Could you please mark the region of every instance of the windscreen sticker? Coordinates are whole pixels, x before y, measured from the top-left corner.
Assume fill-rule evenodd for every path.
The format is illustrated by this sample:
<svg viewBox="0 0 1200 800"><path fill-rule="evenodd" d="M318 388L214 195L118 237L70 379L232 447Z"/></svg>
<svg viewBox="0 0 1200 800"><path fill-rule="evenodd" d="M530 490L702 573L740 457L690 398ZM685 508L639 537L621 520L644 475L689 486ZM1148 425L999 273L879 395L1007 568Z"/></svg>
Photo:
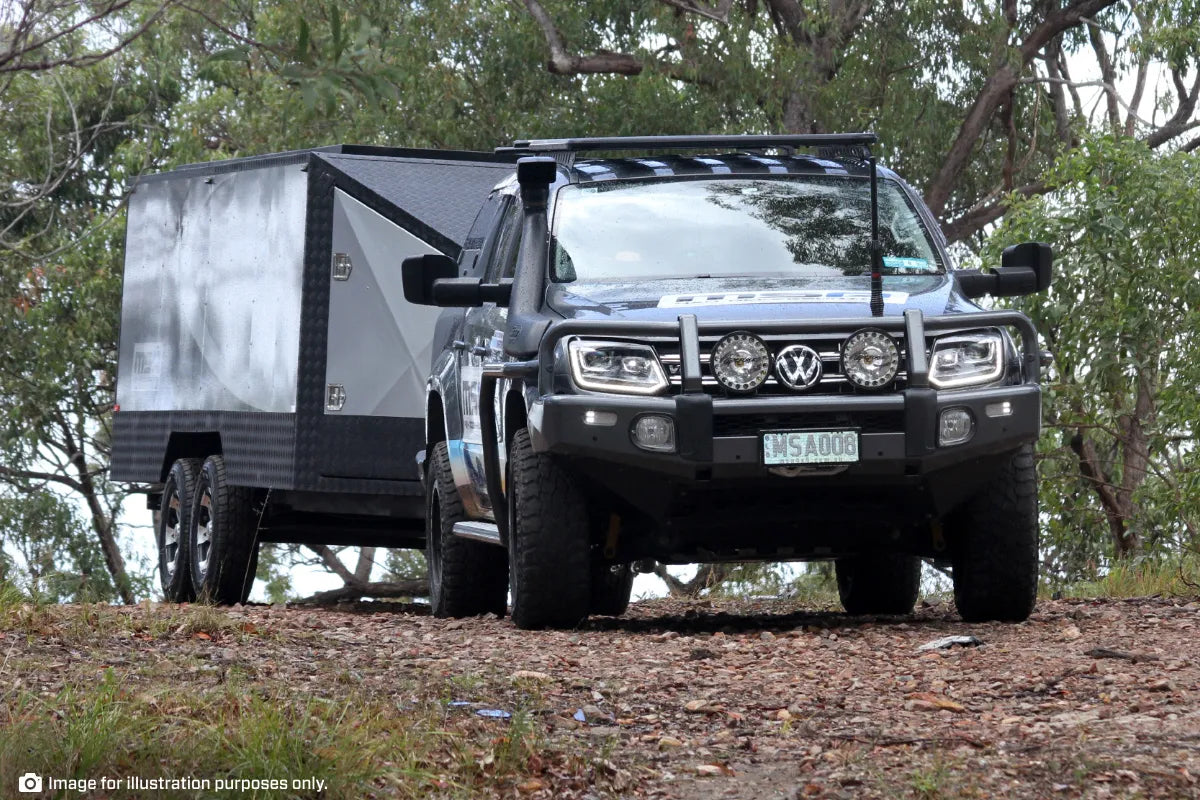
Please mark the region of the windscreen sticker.
<svg viewBox="0 0 1200 800"><path fill-rule="evenodd" d="M912 257L884 256L882 260L884 266L897 272L917 272L922 273L933 272L934 269L928 260L922 258Z"/></svg>
<svg viewBox="0 0 1200 800"><path fill-rule="evenodd" d="M713 306L757 304L808 303L870 303L871 292L860 290L777 290L720 294L663 295L658 304L658 308L681 308L697 306ZM907 302L909 294L904 292L883 291L884 304L902 304Z"/></svg>

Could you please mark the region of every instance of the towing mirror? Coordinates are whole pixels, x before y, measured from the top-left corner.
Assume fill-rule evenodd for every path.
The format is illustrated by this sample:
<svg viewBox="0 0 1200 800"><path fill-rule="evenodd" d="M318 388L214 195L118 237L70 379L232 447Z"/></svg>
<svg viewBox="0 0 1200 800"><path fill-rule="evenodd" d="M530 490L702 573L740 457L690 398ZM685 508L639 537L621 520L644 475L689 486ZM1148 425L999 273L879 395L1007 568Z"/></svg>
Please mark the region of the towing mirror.
<svg viewBox="0 0 1200 800"><path fill-rule="evenodd" d="M504 279L500 283L490 284L474 278L444 278L434 281L432 288L432 305L444 307L478 307L488 303L494 303L499 306L507 306L512 292L512 279Z"/></svg>
<svg viewBox="0 0 1200 800"><path fill-rule="evenodd" d="M443 254L437 253L406 258L402 263L402 282L405 299L411 303L421 305L436 305L433 296L433 282L445 279L452 279L457 276L458 268L454 260Z"/></svg>
<svg viewBox="0 0 1200 800"><path fill-rule="evenodd" d="M1001 268L986 273L979 270L963 270L955 273L961 290L966 297L975 298L987 294L999 297L1024 296L1044 291L1050 286L1052 270L1052 251L1049 244L1029 242L1007 247L1002 253Z"/></svg>

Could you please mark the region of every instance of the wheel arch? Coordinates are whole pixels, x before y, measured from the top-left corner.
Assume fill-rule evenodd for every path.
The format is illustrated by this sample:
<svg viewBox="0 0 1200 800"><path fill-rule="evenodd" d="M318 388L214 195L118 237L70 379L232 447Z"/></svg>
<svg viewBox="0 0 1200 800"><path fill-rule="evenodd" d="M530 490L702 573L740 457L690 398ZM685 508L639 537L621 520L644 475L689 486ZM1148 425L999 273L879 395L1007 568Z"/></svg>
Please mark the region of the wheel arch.
<svg viewBox="0 0 1200 800"><path fill-rule="evenodd" d="M179 459L192 458L202 460L211 455L223 455L223 447L219 431L205 431L203 432L172 432L169 436L163 462L160 468L160 482L164 482L173 464Z"/></svg>

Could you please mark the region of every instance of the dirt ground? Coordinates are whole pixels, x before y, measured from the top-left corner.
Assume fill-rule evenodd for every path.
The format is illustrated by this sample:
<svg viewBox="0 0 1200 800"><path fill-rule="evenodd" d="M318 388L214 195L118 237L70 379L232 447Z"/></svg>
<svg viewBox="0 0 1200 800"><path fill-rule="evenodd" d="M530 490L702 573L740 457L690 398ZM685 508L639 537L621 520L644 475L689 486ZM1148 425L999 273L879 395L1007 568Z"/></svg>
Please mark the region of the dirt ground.
<svg viewBox="0 0 1200 800"><path fill-rule="evenodd" d="M349 682L367 693L393 693L397 686L437 686L437 701L472 726L502 728L512 720L477 713L530 711L544 748L585 753L595 766L590 779L537 766L523 779L505 779L488 792L507 797L784 798L826 797L1200 797L1200 602L1149 597L1135 600L1045 601L1024 625L964 624L946 603L923 604L910 618L853 618L834 611L808 611L784 600L681 603L664 599L635 603L623 619L596 618L577 631L519 632L505 619L436 620L414 607L362 604L320 609L249 607L226 610L238 635L196 633L158 637L109 631L82 644L66 635L9 635L0 647L24 673L17 682L48 693L105 665L135 684L156 679L136 670L139 664L191 657L204 666L190 669L188 680L215 680L235 665L254 682L275 683L297 693L322 693ZM949 635L974 636L980 644L923 651L920 646ZM149 606L125 613L153 614Z"/></svg>

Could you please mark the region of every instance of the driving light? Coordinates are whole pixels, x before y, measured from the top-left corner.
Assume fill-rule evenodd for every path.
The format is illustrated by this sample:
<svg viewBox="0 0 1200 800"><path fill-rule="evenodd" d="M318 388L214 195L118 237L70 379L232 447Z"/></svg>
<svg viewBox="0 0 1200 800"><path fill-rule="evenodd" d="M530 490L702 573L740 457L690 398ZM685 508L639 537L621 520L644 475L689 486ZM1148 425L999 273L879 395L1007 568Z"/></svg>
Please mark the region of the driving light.
<svg viewBox="0 0 1200 800"><path fill-rule="evenodd" d="M612 427L618 422L618 416L615 412L596 410L588 410L584 412L583 420L584 424L589 426L606 427Z"/></svg>
<svg viewBox="0 0 1200 800"><path fill-rule="evenodd" d="M675 448L675 428L673 418L663 415L650 414L641 416L635 421L632 431L632 437L635 444L643 449L661 452L673 452Z"/></svg>
<svg viewBox="0 0 1200 800"><path fill-rule="evenodd" d="M950 408L942 411L939 418L938 440L939 446L948 446L961 444L966 442L972 438L974 431L974 419L969 410L964 408Z"/></svg>
<svg viewBox="0 0 1200 800"><path fill-rule="evenodd" d="M711 371L718 382L729 391L736 393L750 393L758 389L766 380L770 367L770 354L764 341L754 334L747 332L733 332L720 339L712 350L710 361Z"/></svg>
<svg viewBox="0 0 1200 800"><path fill-rule="evenodd" d="M985 406L985 415L990 418L997 418L1011 416L1013 411L1011 401L1002 401L1000 402L990 403Z"/></svg>
<svg viewBox="0 0 1200 800"><path fill-rule="evenodd" d="M569 352L572 375L576 384L582 388L597 391L647 395L658 394L668 387L668 382L654 349L650 346L623 342L574 340L569 343Z"/></svg>
<svg viewBox="0 0 1200 800"><path fill-rule="evenodd" d="M979 331L971 333L952 335L935 340L930 359L929 383L937 389L951 389L993 383L1001 377L1004 367L1004 349L1001 334L997 331Z"/></svg>
<svg viewBox="0 0 1200 800"><path fill-rule="evenodd" d="M876 389L890 384L896 376L899 368L899 350L894 340L886 332L876 329L862 329L848 338L842 347L842 372L850 382L861 388Z"/></svg>

